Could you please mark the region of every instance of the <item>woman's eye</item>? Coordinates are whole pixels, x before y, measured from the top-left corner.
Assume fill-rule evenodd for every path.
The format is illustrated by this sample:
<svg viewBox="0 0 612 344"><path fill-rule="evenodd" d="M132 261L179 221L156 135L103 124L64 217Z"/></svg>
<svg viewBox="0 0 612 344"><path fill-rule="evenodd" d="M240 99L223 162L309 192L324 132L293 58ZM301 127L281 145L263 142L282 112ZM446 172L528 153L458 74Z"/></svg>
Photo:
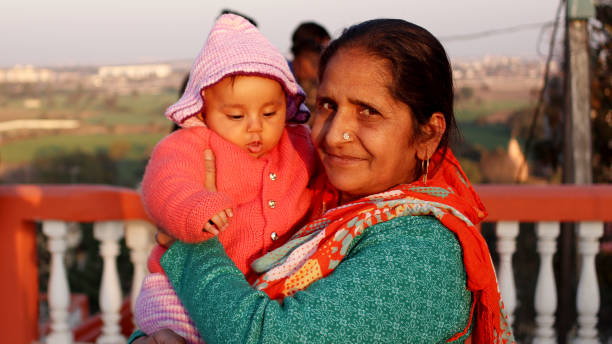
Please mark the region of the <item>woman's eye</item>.
<svg viewBox="0 0 612 344"><path fill-rule="evenodd" d="M368 107L366 107L361 110L358 112L362 115L367 116L371 116L381 114L376 110L375 109Z"/></svg>
<svg viewBox="0 0 612 344"><path fill-rule="evenodd" d="M318 108L322 110L329 111L333 111L334 109L334 107L332 103L328 101L320 101L318 104Z"/></svg>

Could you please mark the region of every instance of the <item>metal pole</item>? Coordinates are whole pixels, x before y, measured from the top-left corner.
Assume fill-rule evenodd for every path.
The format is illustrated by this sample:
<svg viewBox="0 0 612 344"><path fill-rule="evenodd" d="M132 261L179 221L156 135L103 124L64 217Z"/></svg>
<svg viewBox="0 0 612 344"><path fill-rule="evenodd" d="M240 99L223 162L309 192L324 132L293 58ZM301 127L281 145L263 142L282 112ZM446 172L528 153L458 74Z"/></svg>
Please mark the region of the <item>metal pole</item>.
<svg viewBox="0 0 612 344"><path fill-rule="evenodd" d="M567 109L566 132L567 136L566 155L566 165L567 171L565 183L580 184L592 184L592 147L590 109L589 53L587 24L586 20L570 19L567 24L568 50L568 57L569 105Z"/></svg>
<svg viewBox="0 0 612 344"><path fill-rule="evenodd" d="M590 106L589 53L587 24L588 18L594 16L594 8L591 0L567 0L566 5L566 29L565 52L566 77L565 136L564 163L563 179L564 183L577 184L592 184L592 150ZM574 225L564 222L559 240L559 268L558 320L557 324L558 342L564 344L568 342L567 332L573 324L575 317L576 253L574 229Z"/></svg>

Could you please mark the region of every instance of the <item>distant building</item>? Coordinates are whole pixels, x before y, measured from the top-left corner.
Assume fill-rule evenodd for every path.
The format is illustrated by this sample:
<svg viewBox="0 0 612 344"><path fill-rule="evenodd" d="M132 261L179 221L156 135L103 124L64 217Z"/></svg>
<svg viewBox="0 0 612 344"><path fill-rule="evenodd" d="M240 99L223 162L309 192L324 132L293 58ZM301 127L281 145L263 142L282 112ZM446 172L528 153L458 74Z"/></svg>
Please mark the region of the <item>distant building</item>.
<svg viewBox="0 0 612 344"><path fill-rule="evenodd" d="M516 78L539 79L542 77L544 70L544 61L538 60L533 60L517 57L497 56L489 55L481 58L473 60L453 61L453 75L456 80L483 80L487 78L507 77ZM559 69L554 67L558 65L553 61L551 72L555 72Z"/></svg>
<svg viewBox="0 0 612 344"><path fill-rule="evenodd" d="M64 119L20 119L18 120L12 120L0 122L0 132L7 132L17 130L31 130L44 129L48 130L59 129L74 129L78 128L80 124L78 120Z"/></svg>
<svg viewBox="0 0 612 344"><path fill-rule="evenodd" d="M172 70L171 66L167 64L147 64L143 65L133 65L111 66L105 66L99 67L97 76L101 78L113 78L124 77L130 79L143 79L151 77L162 78L168 77L171 74Z"/></svg>
<svg viewBox="0 0 612 344"><path fill-rule="evenodd" d="M0 69L0 83L32 83L49 82L53 80L55 76L54 72L48 69L42 68L36 68L31 65L16 65L9 69Z"/></svg>
<svg viewBox="0 0 612 344"><path fill-rule="evenodd" d="M26 109L37 109L41 108L42 103L41 99L35 98L28 98L24 100L23 104Z"/></svg>

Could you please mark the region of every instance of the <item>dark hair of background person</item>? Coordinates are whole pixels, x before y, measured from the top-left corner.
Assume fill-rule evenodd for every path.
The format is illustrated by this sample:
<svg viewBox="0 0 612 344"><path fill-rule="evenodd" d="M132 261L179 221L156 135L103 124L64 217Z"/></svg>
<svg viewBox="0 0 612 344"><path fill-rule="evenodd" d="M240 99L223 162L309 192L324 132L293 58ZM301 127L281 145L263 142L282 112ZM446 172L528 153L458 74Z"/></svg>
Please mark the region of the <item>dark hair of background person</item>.
<svg viewBox="0 0 612 344"><path fill-rule="evenodd" d="M243 14L239 12L229 9L226 8L221 11L219 16L226 14L234 14L242 17L249 21L253 26L257 27L258 25L256 21L250 17Z"/></svg>
<svg viewBox="0 0 612 344"><path fill-rule="evenodd" d="M453 90L452 69L445 51L441 44L430 32L419 26L400 19L375 19L352 26L345 30L339 38L332 41L322 54L319 69L319 81L324 74L327 64L340 49L356 48L389 62L390 73L393 79L389 89L392 96L410 107L417 124L414 129L415 138L423 134L420 128L429 121L434 112L440 112L445 116L446 128L438 147L445 153L451 140L456 140L458 132L453 109Z"/></svg>
<svg viewBox="0 0 612 344"><path fill-rule="evenodd" d="M301 54L309 52L314 53L318 56L320 55L324 47L320 44L313 40L304 40L297 42L292 46L291 50L294 57L300 56Z"/></svg>
<svg viewBox="0 0 612 344"><path fill-rule="evenodd" d="M294 31L292 37L292 46L291 50L294 56L298 55L299 51L297 52L294 50L304 44L309 44L303 42L313 42L321 46L325 46L330 39L330 35L324 27L314 22L302 22Z"/></svg>

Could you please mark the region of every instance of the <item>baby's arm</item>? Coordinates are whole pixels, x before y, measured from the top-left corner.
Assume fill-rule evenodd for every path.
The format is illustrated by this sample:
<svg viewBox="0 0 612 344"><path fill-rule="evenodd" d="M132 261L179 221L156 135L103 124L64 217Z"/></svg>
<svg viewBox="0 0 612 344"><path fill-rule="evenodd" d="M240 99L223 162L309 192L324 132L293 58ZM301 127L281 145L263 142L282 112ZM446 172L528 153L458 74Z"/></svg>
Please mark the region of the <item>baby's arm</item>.
<svg viewBox="0 0 612 344"><path fill-rule="evenodd" d="M208 148L208 138L210 134L207 128L199 127L179 130L168 136L158 143L153 152L145 172L142 185L142 197L145 208L155 223L166 231L169 235L182 241L194 243L206 240L223 227L231 217L232 200L225 194L207 189L205 155L204 151ZM214 225L210 224L209 219Z"/></svg>

